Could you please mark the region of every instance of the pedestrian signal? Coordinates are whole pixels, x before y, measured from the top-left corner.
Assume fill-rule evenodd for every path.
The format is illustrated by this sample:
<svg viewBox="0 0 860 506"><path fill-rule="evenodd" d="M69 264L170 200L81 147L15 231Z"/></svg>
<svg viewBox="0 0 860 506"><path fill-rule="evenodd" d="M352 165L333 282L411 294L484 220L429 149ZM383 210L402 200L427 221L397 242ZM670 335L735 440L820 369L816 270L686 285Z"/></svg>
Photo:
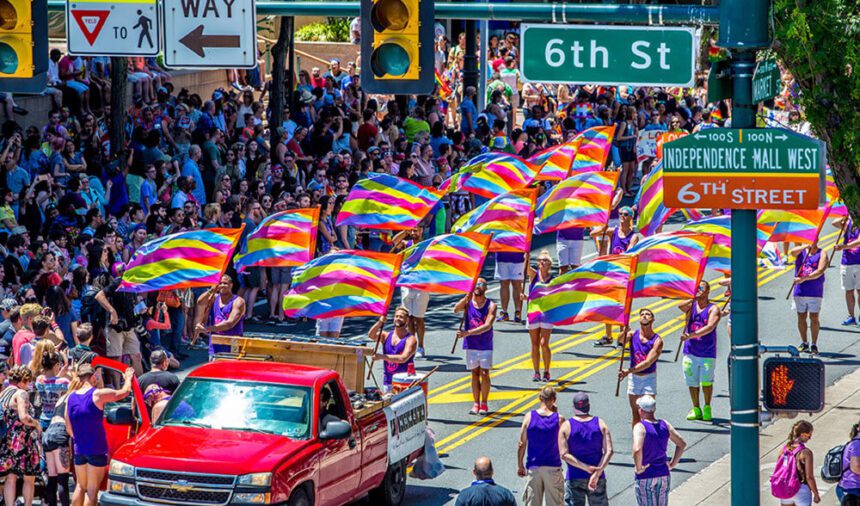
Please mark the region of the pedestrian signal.
<svg viewBox="0 0 860 506"><path fill-rule="evenodd" d="M434 9L432 0L362 0L361 7L362 32L361 67L362 87L369 92L385 94L431 94L434 86Z"/></svg>
<svg viewBox="0 0 860 506"><path fill-rule="evenodd" d="M825 367L822 360L811 358L773 357L765 360L763 368L764 380L764 406L769 411L792 412L820 412L824 407Z"/></svg>

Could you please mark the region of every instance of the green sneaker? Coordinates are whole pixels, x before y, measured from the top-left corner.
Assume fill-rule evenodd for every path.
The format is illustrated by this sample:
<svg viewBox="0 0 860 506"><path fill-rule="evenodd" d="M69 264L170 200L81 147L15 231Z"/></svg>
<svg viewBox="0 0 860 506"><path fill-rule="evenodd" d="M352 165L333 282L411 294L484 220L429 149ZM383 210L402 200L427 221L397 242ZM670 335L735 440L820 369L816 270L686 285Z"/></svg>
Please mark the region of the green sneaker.
<svg viewBox="0 0 860 506"><path fill-rule="evenodd" d="M703 408L702 413L702 420L708 422L712 421L712 413L711 406L706 404Z"/></svg>
<svg viewBox="0 0 860 506"><path fill-rule="evenodd" d="M698 407L693 407L688 414L686 418L688 420L702 420L702 410Z"/></svg>

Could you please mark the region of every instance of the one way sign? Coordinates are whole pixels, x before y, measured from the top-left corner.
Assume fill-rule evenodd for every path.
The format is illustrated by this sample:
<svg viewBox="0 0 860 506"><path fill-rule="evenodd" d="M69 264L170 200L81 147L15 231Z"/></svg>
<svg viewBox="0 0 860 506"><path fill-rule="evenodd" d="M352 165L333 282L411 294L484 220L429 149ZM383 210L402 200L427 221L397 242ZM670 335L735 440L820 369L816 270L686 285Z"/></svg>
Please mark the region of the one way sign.
<svg viewBox="0 0 860 506"><path fill-rule="evenodd" d="M254 0L164 0L162 4L164 25L164 60L167 67L180 68L252 68L256 63L256 20Z"/></svg>

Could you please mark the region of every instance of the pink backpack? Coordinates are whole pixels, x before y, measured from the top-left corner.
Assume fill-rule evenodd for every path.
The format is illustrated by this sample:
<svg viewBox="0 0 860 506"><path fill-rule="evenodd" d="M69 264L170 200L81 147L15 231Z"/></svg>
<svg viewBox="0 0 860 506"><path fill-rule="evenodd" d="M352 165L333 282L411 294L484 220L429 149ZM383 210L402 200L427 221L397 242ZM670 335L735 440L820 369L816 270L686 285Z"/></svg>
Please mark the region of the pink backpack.
<svg viewBox="0 0 860 506"><path fill-rule="evenodd" d="M777 462L773 473L770 478L771 486L771 494L778 499L790 499L795 496L801 487L801 483L798 471L797 454L806 447L800 443L795 449L789 452L787 444L783 449Z"/></svg>

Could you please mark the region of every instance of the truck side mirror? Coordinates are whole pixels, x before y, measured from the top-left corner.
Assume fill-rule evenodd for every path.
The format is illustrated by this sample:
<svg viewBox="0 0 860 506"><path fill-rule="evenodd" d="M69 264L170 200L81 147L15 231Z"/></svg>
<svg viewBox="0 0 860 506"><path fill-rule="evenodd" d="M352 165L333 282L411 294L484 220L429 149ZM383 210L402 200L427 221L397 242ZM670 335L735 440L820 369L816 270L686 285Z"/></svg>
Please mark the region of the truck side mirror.
<svg viewBox="0 0 860 506"><path fill-rule="evenodd" d="M131 425L136 422L133 413L131 406L127 405L116 405L114 406L110 406L105 409L105 418L108 424L115 425Z"/></svg>
<svg viewBox="0 0 860 506"><path fill-rule="evenodd" d="M344 421L333 421L328 422L320 433L320 440L345 439L351 435L352 429L349 423Z"/></svg>

